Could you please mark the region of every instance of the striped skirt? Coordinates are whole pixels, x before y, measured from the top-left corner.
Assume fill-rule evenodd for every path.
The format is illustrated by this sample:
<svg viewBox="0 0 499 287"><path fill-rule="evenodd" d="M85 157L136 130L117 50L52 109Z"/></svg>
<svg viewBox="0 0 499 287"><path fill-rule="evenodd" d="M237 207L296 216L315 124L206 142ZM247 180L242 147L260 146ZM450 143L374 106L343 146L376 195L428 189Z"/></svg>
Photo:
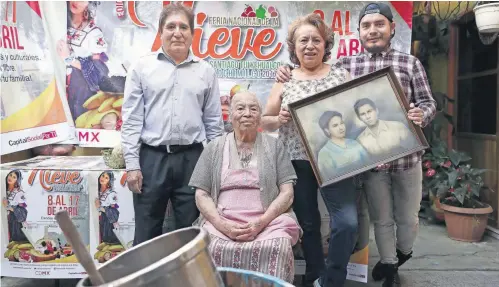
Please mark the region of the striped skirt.
<svg viewBox="0 0 499 287"><path fill-rule="evenodd" d="M255 271L274 276L290 283L293 283L294 275L294 259L291 240L287 238L277 238L265 240L249 242L238 242L228 241L212 235L209 250L217 267L228 267Z"/></svg>

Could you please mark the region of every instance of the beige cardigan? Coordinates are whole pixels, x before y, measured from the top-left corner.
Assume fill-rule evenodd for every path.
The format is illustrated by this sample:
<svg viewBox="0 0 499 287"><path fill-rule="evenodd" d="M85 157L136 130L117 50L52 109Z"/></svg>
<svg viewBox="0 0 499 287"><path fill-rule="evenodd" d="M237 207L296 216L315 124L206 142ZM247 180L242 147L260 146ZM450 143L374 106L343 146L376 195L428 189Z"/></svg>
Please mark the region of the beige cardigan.
<svg viewBox="0 0 499 287"><path fill-rule="evenodd" d="M279 186L290 181L295 181L297 177L291 162L290 158L281 141L267 134L258 133L255 144L257 145L257 165L259 173L260 188L262 204L265 210L266 210L279 194ZM223 135L215 139L206 146L199 159L191 177L189 185L194 188L198 188L208 192L217 206L220 188L223 151L227 136L233 136L233 132ZM195 221L193 225L204 226L205 220L201 213L199 218ZM286 212L297 222L295 214L291 208Z"/></svg>

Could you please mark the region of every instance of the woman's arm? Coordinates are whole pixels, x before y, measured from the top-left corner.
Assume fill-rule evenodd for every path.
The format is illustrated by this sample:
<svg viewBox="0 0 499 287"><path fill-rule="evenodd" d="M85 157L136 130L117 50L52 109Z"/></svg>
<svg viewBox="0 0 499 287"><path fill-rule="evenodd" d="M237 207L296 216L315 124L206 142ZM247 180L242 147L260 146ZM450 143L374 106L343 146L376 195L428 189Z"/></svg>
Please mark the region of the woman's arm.
<svg viewBox="0 0 499 287"><path fill-rule="evenodd" d="M204 190L197 188L195 194L195 198L196 204L200 212L215 228L219 230L221 223L222 219L220 216L213 200L208 192Z"/></svg>
<svg viewBox="0 0 499 287"><path fill-rule="evenodd" d="M270 204L269 208L265 211L264 215L260 218L263 229L273 220L279 216L287 211L291 207L294 198L293 183L289 182L290 183L285 183L279 186L280 193L274 201Z"/></svg>
<svg viewBox="0 0 499 287"><path fill-rule="evenodd" d="M261 125L264 130L271 131L277 130L281 126L281 122L279 121L278 117L280 110L282 99L281 101L281 96L283 88L283 83L275 83L272 88L264 111L262 116Z"/></svg>

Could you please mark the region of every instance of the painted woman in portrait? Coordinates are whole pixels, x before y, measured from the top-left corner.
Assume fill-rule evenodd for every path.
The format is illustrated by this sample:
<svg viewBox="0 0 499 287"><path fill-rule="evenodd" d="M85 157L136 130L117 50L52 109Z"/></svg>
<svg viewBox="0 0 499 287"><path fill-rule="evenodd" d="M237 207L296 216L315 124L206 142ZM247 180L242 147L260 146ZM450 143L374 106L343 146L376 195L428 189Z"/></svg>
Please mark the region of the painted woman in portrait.
<svg viewBox="0 0 499 287"><path fill-rule="evenodd" d="M320 150L318 154L318 162L319 170L325 181L342 174L348 171L357 164L362 164L368 157L367 153L363 147L355 140L346 138L346 128L342 114L336 111L326 111L321 116L319 120L319 126L328 139L325 144Z"/></svg>

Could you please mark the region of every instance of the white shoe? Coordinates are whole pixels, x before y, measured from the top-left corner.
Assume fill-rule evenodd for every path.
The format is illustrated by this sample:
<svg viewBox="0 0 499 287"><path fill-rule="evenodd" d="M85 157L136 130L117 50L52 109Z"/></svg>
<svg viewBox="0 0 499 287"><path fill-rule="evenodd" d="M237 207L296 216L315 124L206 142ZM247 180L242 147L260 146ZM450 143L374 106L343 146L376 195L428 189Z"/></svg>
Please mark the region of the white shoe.
<svg viewBox="0 0 499 287"><path fill-rule="evenodd" d="M313 287L321 287L320 283L319 282L319 278L317 279L313 282Z"/></svg>

